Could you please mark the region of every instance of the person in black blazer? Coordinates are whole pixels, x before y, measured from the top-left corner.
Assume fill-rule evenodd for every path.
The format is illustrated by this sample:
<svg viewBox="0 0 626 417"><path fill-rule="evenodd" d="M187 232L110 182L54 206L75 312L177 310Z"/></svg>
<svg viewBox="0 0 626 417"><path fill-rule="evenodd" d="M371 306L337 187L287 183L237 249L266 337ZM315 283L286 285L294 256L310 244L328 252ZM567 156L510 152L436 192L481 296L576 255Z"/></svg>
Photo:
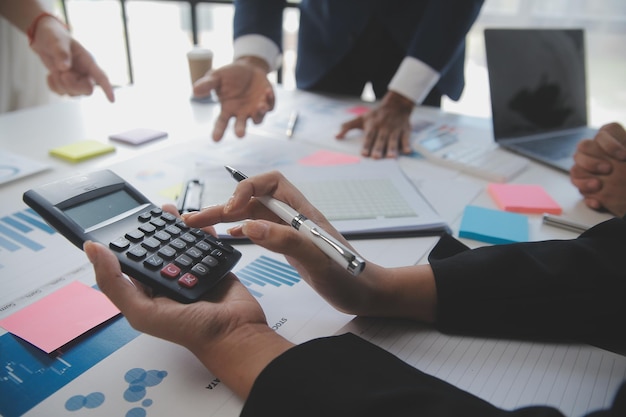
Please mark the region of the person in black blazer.
<svg viewBox="0 0 626 417"><path fill-rule="evenodd" d="M479 13L484 0L302 0L300 4L300 19L296 73L297 87L305 90L361 97L365 84L370 81L379 103L373 110L343 124L336 137L343 138L351 129L362 129L364 138L362 154L373 158L394 157L401 153L410 153L409 137L410 131L409 118L415 104L439 106L443 94L455 100L459 98L464 86L465 37ZM274 93L266 75L280 66L282 47L282 18L285 0L235 0L234 33L235 63L210 72L193 86L195 96L205 96L215 90L223 107L212 134L215 141L221 139L231 118L235 118L235 133L240 137L244 136L247 119L259 124L274 105Z"/></svg>
<svg viewBox="0 0 626 417"><path fill-rule="evenodd" d="M182 216L189 226L200 227L225 222L253 219L231 229L232 236L245 236L258 245L285 255L304 280L338 310L355 315L395 318L430 323L444 332L530 339L547 337L553 340L612 343L617 350L626 346L626 219L615 218L599 224L574 239L490 246L471 250L450 236L444 236L429 255L429 263L387 269L370 262L359 276L355 278L289 225L282 223L253 196L271 195L290 205L349 246L327 220L277 171L240 181L229 203ZM296 346L270 328L258 302L231 273L205 301L184 305L163 297L154 297L124 277L114 254L103 245L86 242L84 249L94 267L99 288L118 306L134 328L187 347L217 377L245 401L241 416L459 416L563 416L557 409L541 405L506 411L409 365L393 355L352 334L320 338ZM626 380L619 390L611 409L598 412L592 416L626 416Z"/></svg>

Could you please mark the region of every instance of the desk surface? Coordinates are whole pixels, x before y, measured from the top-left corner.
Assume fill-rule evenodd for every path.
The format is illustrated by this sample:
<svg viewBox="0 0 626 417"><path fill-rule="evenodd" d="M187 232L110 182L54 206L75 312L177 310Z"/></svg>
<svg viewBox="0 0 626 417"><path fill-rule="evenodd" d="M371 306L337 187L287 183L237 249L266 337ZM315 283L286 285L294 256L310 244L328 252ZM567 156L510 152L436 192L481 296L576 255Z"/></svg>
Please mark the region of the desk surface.
<svg viewBox="0 0 626 417"><path fill-rule="evenodd" d="M140 189L161 190L147 195L157 203L171 202L184 177L185 157L199 147L205 152L245 152L247 139L236 139L230 131L221 143L213 143L210 137L214 119L219 111L218 104L194 103L184 94L157 95L152 92L128 88L117 91L117 102L111 105L98 95L81 99L69 99L52 105L0 115L0 145L2 149L46 163L51 169L0 186L3 205L0 217L8 218L18 216L27 209L20 197L26 189L73 173L113 167ZM95 393L106 394L107 401L92 410L95 415L116 415L134 408L156 413L180 412L177 404L200 404L196 398L204 398L201 415L237 415L242 404L204 370L188 352L174 345L126 330L130 336L122 345L112 348L104 359L91 364L73 365L82 370L40 399L44 401L30 410L29 415L37 415L45 410L55 410L54 415L69 413L68 399L81 394L86 402L98 397ZM93 286L93 273L82 253L57 234L47 235L41 231L35 231L40 248L27 247L12 251L0 246L0 307L0 319L76 279ZM277 108L262 126L250 126L251 135L274 137L279 149L293 141L301 141L325 149L359 155L360 139L356 133L341 142L333 138L340 123L361 109L362 104L347 100L326 98L301 92L278 91ZM486 190L487 181L433 164L420 157L400 157L400 166L457 235L463 208L468 204L497 208ZM288 289L268 289L257 297L268 315L268 322L284 335L297 342L320 336L332 334L349 322L353 317L335 312L305 286L301 285ZM530 167L511 182L523 184L540 184L562 207L567 218L591 225L607 219L608 215L593 211L584 206L577 191L571 184L567 175L531 161ZM137 147L115 144L116 152L75 165L47 155L50 148L86 139L107 142L110 134L139 127L168 131L167 138ZM432 237L357 241L353 244L366 258L385 266L394 266L422 262L437 239ZM123 374L134 369L159 374L164 382L149 389L152 402L124 400L123 389L129 389ZM530 240L575 238L574 233L544 225L539 215L529 216ZM424 108L413 112L434 120L445 117L460 125L480 126L490 136L490 128L487 120L445 114L437 110ZM269 257L280 263L285 261L252 245L241 246L244 256L240 264L241 270L261 257ZM286 123L292 108L300 110L298 129L292 140L285 136ZM173 391L178 397L176 401L157 401L158 395L172 395ZM8 383L0 371L0 394ZM71 368L67 360L60 359L64 370ZM35 389L42 383L34 380L29 389ZM464 240L470 246L480 246L479 242ZM301 312L303 303L309 307L307 312ZM212 387L208 400L206 387ZM153 157L154 164L144 164ZM159 355L145 353L159 350Z"/></svg>

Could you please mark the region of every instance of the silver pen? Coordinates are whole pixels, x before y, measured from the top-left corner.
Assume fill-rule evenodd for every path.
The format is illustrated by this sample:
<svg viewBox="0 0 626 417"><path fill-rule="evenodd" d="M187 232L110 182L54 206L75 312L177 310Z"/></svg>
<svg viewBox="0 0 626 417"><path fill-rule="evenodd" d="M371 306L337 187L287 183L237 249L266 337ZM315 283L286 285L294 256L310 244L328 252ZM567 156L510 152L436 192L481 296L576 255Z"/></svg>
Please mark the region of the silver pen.
<svg viewBox="0 0 626 417"><path fill-rule="evenodd" d="M284 221L303 234L309 239L328 256L343 267L354 276L359 275L364 269L366 264L365 260L353 252L343 244L330 235L305 216L299 213L284 202L280 201L269 196L258 196L257 199L270 210L278 216ZM247 178L243 173L229 166L224 166L235 180L239 182Z"/></svg>
<svg viewBox="0 0 626 417"><path fill-rule="evenodd" d="M548 214L543 214L543 222L544 224L570 231L577 233L582 233L586 231L589 227L589 226L569 220L565 218Z"/></svg>
<svg viewBox="0 0 626 417"><path fill-rule="evenodd" d="M299 114L299 113L295 110L291 112L290 117L288 121L287 127L286 134L288 138L292 138L294 133L296 124L298 120Z"/></svg>

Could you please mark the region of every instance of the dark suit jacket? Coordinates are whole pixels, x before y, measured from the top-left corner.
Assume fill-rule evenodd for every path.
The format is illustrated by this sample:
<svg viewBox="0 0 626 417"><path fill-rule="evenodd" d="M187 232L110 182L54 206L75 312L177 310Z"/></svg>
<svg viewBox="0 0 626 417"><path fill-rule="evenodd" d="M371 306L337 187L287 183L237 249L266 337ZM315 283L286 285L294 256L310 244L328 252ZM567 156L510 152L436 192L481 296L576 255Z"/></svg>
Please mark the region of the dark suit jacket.
<svg viewBox="0 0 626 417"><path fill-rule="evenodd" d="M385 26L397 43L407 51L407 55L422 61L441 74L441 78L437 86L440 92L454 99L459 98L464 86L465 37L479 12L484 0L302 0L300 6L301 16L300 20L296 77L298 87L306 89L316 82L348 52L369 21L375 17ZM282 50L282 14L285 0L235 0L234 37L249 34L259 34L271 38Z"/></svg>
<svg viewBox="0 0 626 417"><path fill-rule="evenodd" d="M600 338L625 342L626 312L626 220L614 219L594 227L576 239L494 246L471 250L449 236L441 240L430 255L438 292L437 326L445 331L502 336L578 339ZM270 363L257 379L241 416L419 416L423 417L464 416L540 417L563 416L557 409L540 405L510 411L500 409L443 381L415 369L389 353L351 334L314 340L291 349ZM591 413L589 417L626 416L626 383L622 383L611 409Z"/></svg>

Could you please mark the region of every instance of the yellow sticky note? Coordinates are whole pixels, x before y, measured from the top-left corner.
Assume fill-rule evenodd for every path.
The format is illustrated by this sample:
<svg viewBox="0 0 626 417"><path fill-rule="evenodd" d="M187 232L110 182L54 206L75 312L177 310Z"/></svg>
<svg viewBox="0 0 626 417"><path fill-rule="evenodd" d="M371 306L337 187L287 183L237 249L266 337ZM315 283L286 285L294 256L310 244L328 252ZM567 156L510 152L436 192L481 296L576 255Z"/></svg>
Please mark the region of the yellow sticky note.
<svg viewBox="0 0 626 417"><path fill-rule="evenodd" d="M84 140L52 149L49 151L50 155L64 159L71 162L78 162L104 154L116 151L115 147L109 144L94 140Z"/></svg>

